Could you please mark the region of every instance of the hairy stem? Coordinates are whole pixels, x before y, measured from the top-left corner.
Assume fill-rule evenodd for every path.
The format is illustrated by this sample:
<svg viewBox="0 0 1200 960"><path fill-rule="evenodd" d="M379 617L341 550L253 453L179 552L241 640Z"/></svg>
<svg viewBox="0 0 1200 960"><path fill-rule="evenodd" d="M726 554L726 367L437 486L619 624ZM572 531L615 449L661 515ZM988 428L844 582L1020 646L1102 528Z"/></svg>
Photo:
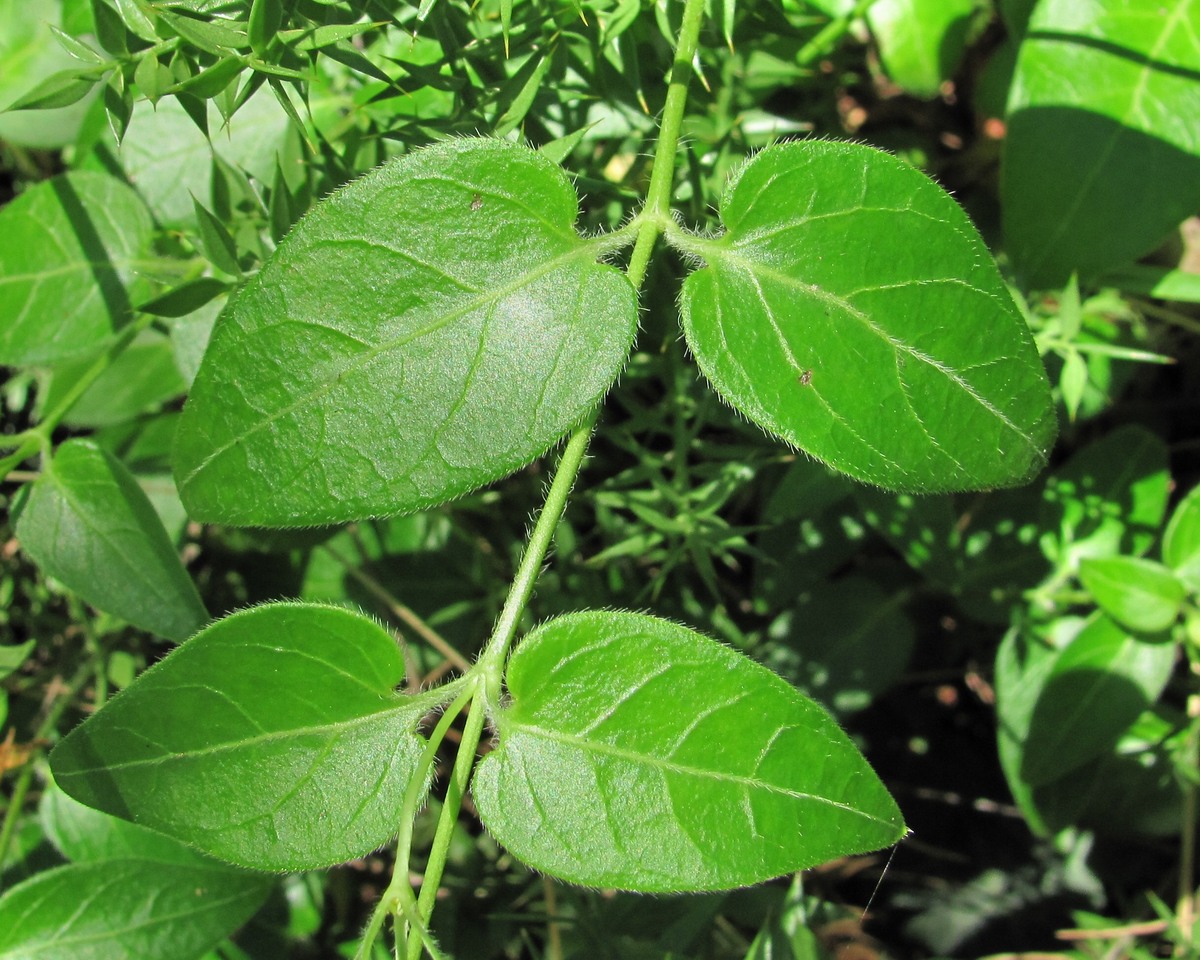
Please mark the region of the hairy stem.
<svg viewBox="0 0 1200 960"><path fill-rule="evenodd" d="M599 413L598 409L570 434L493 632L470 675L481 677L482 689L476 689L459 746L453 773L439 820L417 904L417 923L411 923L407 942L408 960L420 960L425 927L432 913L462 799L469 782L486 717L499 701L505 660L512 645L582 465ZM687 93L703 20L705 0L686 0L645 205L636 220L637 236L627 272L628 278L639 291L644 284L652 251L663 229L670 224L671 198L680 133L687 102ZM407 878L408 850L398 850L393 886L397 876Z"/></svg>

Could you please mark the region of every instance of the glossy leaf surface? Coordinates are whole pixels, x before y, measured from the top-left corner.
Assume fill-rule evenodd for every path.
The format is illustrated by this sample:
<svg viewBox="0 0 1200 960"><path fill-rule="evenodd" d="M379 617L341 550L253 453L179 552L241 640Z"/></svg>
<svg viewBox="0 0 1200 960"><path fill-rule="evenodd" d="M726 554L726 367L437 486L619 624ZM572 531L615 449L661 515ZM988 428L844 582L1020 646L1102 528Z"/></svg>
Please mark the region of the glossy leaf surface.
<svg viewBox="0 0 1200 960"><path fill-rule="evenodd" d="M919 172L890 155L856 144L813 141L770 147L749 162L727 188L720 211L728 232L718 239L680 238L677 244L709 264L686 280L681 301L686 338L703 372L727 401L767 430L853 477L891 489L934 491L1019 484L1040 468L1056 430L1047 381L1029 334L981 239L956 203Z"/></svg>
<svg viewBox="0 0 1200 960"><path fill-rule="evenodd" d="M62 444L32 487L15 527L23 549L45 572L63 582L87 602L161 636L178 641L186 639L209 619L194 585L145 493L123 464L89 440L72 439Z"/></svg>
<svg viewBox="0 0 1200 960"><path fill-rule="evenodd" d="M221 864L184 866L155 860L127 858L72 864L41 872L0 896L0 960L190 960L203 955L253 915L265 898L267 888L262 877L229 869Z"/></svg>
<svg viewBox="0 0 1200 960"><path fill-rule="evenodd" d="M71 734L50 755L58 785L83 803L161 831L224 860L260 870L295 870L323 867L359 856L386 841L396 829L398 808L424 743L414 730L430 703L394 692L405 673L397 643L372 621L344 609L284 602L249 609L213 624L149 670Z"/></svg>
<svg viewBox="0 0 1200 960"><path fill-rule="evenodd" d="M1186 0L1165 4L1151 0L1043 0L1034 8L1020 52L1008 103L1008 125L1002 173L1004 231L1016 266L1030 286L1059 287L1074 270L1087 277L1146 254L1200 205L1200 128L1193 119L1200 114L1200 1Z"/></svg>
<svg viewBox="0 0 1200 960"><path fill-rule="evenodd" d="M143 285L136 278L137 262L149 245L153 225L148 212L133 190L114 178L90 172L72 172L38 184L0 209L0 363L17 366L52 363L96 349L129 319L132 301L140 298Z"/></svg>
<svg viewBox="0 0 1200 960"><path fill-rule="evenodd" d="M544 452L590 410L615 380L632 341L637 314L633 286L614 268L595 262L601 250L575 233L578 199L561 169L526 148L495 139L448 141L384 166L330 197L299 223L264 270L234 297L216 327L178 432L177 476L184 502L198 519L285 527L412 511L452 498L506 475Z"/></svg>
<svg viewBox="0 0 1200 960"><path fill-rule="evenodd" d="M537 869L579 884L647 891L720 889L753 883L849 853L876 849L899 840L905 829L898 808L865 760L827 713L772 672L712 640L670 622L632 613L590 612L553 619L524 640L510 660L506 679L513 703L496 716L500 744L479 765L471 789L485 825L515 855Z"/></svg>

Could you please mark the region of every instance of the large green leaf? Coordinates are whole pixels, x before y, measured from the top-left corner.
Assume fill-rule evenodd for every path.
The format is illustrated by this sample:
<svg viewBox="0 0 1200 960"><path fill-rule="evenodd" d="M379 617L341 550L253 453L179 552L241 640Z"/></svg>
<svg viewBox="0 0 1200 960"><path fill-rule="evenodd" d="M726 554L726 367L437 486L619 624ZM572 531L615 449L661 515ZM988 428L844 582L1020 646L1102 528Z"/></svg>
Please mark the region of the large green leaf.
<svg viewBox="0 0 1200 960"><path fill-rule="evenodd" d="M136 480L121 463L91 441L75 439L61 445L33 485L17 520L16 533L25 552L47 573L57 578L92 605L126 619L137 626L173 640L183 640L201 627L209 616L159 518Z"/></svg>
<svg viewBox="0 0 1200 960"><path fill-rule="evenodd" d="M930 491L1011 485L1026 480L1042 466L1056 429L1048 383L1028 331L981 239L956 203L918 171L890 155L856 144L813 141L770 147L749 162L727 188L720 211L728 232L716 240L676 236L677 245L708 263L685 282L682 301L685 334L703 372L726 400L766 429L849 475L886 488Z"/></svg>
<svg viewBox="0 0 1200 960"><path fill-rule="evenodd" d="M1028 284L1039 287L1060 287L1074 270L1087 277L1145 254L1200 205L1200 63L1200 0L1177 0L1169 5L1153 0L1042 0L1034 9L1020 52L1008 105L1008 126L1002 174L1004 228L1009 251Z"/></svg>
<svg viewBox="0 0 1200 960"><path fill-rule="evenodd" d="M131 302L140 299L146 287L136 278L137 262L148 246L153 229L148 211L130 187L107 175L76 171L37 184L0 210L0 363L11 365L49 364L93 350L130 319Z"/></svg>
<svg viewBox="0 0 1200 960"><path fill-rule="evenodd" d="M579 202L562 169L524 147L499 140L458 140L440 144L382 167L327 199L297 225L262 272L238 294L218 322L178 431L177 476L184 502L196 518L251 525L295 526L411 511L442 502L504 476L543 453L592 408L615 379L631 344L636 322L635 291L619 271L595 261L603 245L580 238L573 228Z"/></svg>
<svg viewBox="0 0 1200 960"><path fill-rule="evenodd" d="M1200 592L1200 485L1196 485L1185 495L1173 512L1164 533L1162 552L1163 560L1191 590Z"/></svg>
<svg viewBox="0 0 1200 960"><path fill-rule="evenodd" d="M413 731L434 697L405 697L394 692L405 673L396 642L374 622L344 609L286 602L247 609L213 624L153 667L62 741L50 757L59 786L85 804L161 831L220 858L249 868L291 870L323 867L359 856L382 844L395 831L402 798L415 771L424 741Z"/></svg>
<svg viewBox="0 0 1200 960"><path fill-rule="evenodd" d="M897 841L906 831L898 808L863 757L827 713L769 670L705 637L669 622L633 613L587 612L551 620L524 640L510 660L506 682L513 701L495 717L500 743L479 765L471 788L483 821L501 843L533 867L575 883L649 891L722 889L752 883L854 852L876 849Z"/></svg>
<svg viewBox="0 0 1200 960"><path fill-rule="evenodd" d="M267 889L261 877L235 871L221 864L185 866L153 859L125 858L73 864L44 871L10 889L0 900L0 960L189 960L200 957L249 918L263 902Z"/></svg>

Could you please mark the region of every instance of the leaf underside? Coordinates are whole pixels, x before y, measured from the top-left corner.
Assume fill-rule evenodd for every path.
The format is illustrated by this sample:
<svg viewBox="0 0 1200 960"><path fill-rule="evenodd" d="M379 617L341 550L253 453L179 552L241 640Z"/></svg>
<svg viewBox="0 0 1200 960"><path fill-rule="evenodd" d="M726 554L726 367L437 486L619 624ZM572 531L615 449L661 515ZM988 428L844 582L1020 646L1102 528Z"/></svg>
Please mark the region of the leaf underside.
<svg viewBox="0 0 1200 960"><path fill-rule="evenodd" d="M425 743L414 731L428 705L394 693L405 672L396 642L375 623L345 609L282 602L241 611L210 626L146 672L64 740L51 754L51 765L61 789L87 805L152 828L240 866L269 870L316 869L357 857L386 842L395 831L397 813Z"/></svg>
<svg viewBox="0 0 1200 960"><path fill-rule="evenodd" d="M552 620L525 639L510 660L506 679L513 703L496 717L500 743L478 766L471 790L484 823L509 850L535 868L579 884L647 891L724 889L756 882L853 852L879 848L899 840L905 828L895 803L852 743L824 711L766 668L684 627L633 613L589 612Z"/></svg>
<svg viewBox="0 0 1200 960"><path fill-rule="evenodd" d="M702 371L727 401L765 429L852 477L892 490L935 491L1006 486L1023 482L1042 467L1056 430L1048 383L1028 331L981 239L957 204L923 175L892 156L857 144L812 141L783 144L760 152L728 186L720 211L728 232L717 240L679 239L677 244L708 263L687 279L681 300L685 335Z"/></svg>

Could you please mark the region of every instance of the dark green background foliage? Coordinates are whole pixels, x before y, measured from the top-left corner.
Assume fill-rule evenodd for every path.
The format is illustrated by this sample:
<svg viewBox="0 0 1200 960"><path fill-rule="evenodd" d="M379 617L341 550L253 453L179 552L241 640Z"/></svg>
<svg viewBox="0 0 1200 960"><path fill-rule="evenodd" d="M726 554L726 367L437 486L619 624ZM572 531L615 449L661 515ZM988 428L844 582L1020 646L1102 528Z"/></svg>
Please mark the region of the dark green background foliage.
<svg viewBox="0 0 1200 960"><path fill-rule="evenodd" d="M246 960L283 957L698 958L968 957L1025 950L1066 957L1199 955L1193 865L1200 780L1200 38L1200 0L359 0L0 0L0 346L5 535L0 540L0 957Z"/></svg>

